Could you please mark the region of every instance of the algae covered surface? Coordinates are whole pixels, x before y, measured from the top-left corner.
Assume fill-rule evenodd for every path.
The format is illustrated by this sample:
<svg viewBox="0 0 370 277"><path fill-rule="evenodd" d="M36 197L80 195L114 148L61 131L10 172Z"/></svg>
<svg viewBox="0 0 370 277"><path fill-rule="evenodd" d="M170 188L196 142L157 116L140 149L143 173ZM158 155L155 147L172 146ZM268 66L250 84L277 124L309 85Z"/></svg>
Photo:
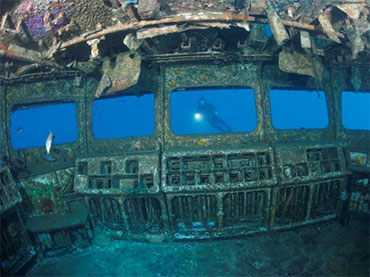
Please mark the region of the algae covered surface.
<svg viewBox="0 0 370 277"><path fill-rule="evenodd" d="M153 243L118 240L112 240L100 232L92 242L92 246L60 257L50 258L33 267L27 276L241 276L369 276L369 231L352 230L341 226L334 222L328 222L285 231L225 240L187 241L177 241Z"/></svg>

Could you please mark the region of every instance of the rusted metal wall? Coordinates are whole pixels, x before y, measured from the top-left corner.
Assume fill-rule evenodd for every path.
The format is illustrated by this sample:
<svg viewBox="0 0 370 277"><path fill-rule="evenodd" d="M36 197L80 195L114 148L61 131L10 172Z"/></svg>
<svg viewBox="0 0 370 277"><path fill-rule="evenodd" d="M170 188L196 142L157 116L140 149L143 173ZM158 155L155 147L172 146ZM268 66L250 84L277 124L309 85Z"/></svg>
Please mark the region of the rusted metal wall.
<svg viewBox="0 0 370 277"><path fill-rule="evenodd" d="M263 73L263 83L266 97L265 98L266 111L265 115L266 127L266 139L269 143L292 142L299 142L308 141L315 142L333 140L336 138L335 131L335 120L336 116L334 112L333 99L333 93L330 84L330 80L326 77L322 83L326 85L323 88L325 95L327 105L329 124L327 128L319 129L304 129L302 128L298 130L278 130L273 127L270 110L271 110L270 100L268 95L268 91L273 88L290 89L295 89L294 80L288 77L288 74L274 70L268 66L265 69ZM317 93L315 85L312 81L314 79L308 78L306 86L300 89L312 90L312 93ZM297 76L293 77L297 79Z"/></svg>
<svg viewBox="0 0 370 277"><path fill-rule="evenodd" d="M131 152L153 151L157 151L160 149L162 128L160 116L163 112L161 103L162 95L159 90L160 86L160 81L158 72L153 69L146 69L144 68L141 74L138 84L115 95L115 96L132 95L143 93L153 93L155 100L155 127L154 132L151 136L128 138L106 139L103 140L94 138L92 131L92 114L93 102L95 98L95 94L97 83L95 80L91 80L87 81L86 92L86 109L87 131L86 138L87 150L89 155L116 154Z"/></svg>
<svg viewBox="0 0 370 277"><path fill-rule="evenodd" d="M11 208L22 201L22 198L20 193L9 169L7 166L1 166L0 169L0 213L2 213Z"/></svg>
<svg viewBox="0 0 370 277"><path fill-rule="evenodd" d="M24 199L27 212L29 216L36 216L48 214L68 212L69 209L67 205L66 196L72 192L73 186L74 167L70 167L65 169L52 171L22 180L19 183L25 193L26 199Z"/></svg>
<svg viewBox="0 0 370 277"><path fill-rule="evenodd" d="M1 159L6 153L6 137L5 132L6 122L2 120L0 126L0 149ZM6 86L0 86L0 115L2 119L6 118L5 99L4 95L6 90Z"/></svg>
<svg viewBox="0 0 370 277"><path fill-rule="evenodd" d="M155 96L155 132L151 137L97 140L93 137L91 129L92 104L98 82L94 79L84 79L82 86L74 86L72 79L9 86L1 101L6 101L6 120L3 124L3 129L9 129L10 110L14 105L47 101L71 100L77 103L79 134L77 142L59 146L61 150L60 158L54 163L41 161L44 148L40 147L18 151L11 148L9 137L6 141L12 158L26 159L27 169L36 177L26 178L22 181L28 196L35 207L35 214L45 213L38 204L43 199L56 199L54 194L67 184L58 184L55 175L70 175L75 170L74 191L83 195L95 225L102 224L111 228L116 222L125 238L136 232L147 235L152 233L171 234L177 238L192 238L213 237L252 233L295 226L335 218L339 196L346 186L347 170L345 150L354 135L340 127L340 91L349 87L347 81L338 81L332 76L348 76L344 69L336 69L333 75L328 75L324 88L329 110L329 128L320 130L274 130L271 124L268 90L273 87L286 88L295 88L294 82L274 64L246 63L160 65L159 69L145 70L138 84L118 95L129 95L139 91L152 91ZM242 133L178 136L171 131L170 120L170 106L171 94L175 89L229 87L251 87L255 92L255 97L258 125L254 132ZM369 134L363 130L355 141L366 145ZM315 89L315 83L309 77L305 89ZM38 194L38 190L45 185L41 180L45 180L47 188ZM152 180L143 178L152 172ZM17 177L26 176L26 172ZM143 225L148 227L139 229Z"/></svg>
<svg viewBox="0 0 370 277"><path fill-rule="evenodd" d="M83 139L86 135L85 110L85 95L83 87L75 86L72 78L62 80L48 81L26 84L18 84L8 87L7 92L4 96L6 104L5 106L6 114L4 122L7 133L6 141L8 154L16 174L18 178L31 175L43 173L72 166L77 156L82 155L86 153L86 146ZM57 148L59 153L53 152L58 162L52 163L43 158L45 151L45 147L43 146L19 150L12 147L10 137L10 115L12 110L18 106L36 106L42 104L55 103L60 102L74 102L76 105L76 110L78 134L78 138L75 142L66 144L60 144ZM37 125L36 121L34 124Z"/></svg>
<svg viewBox="0 0 370 277"><path fill-rule="evenodd" d="M355 91L352 83L350 86L352 76L351 71L351 66L339 68L332 67L330 73L331 79L330 79L334 97L333 102L333 107L336 113L336 131L337 139L344 140L348 143L348 148L362 152L368 152L370 147L369 135L369 131L363 130L349 130L344 128L342 124L342 116L341 109L342 105L341 92L347 90L351 91ZM356 77L360 79L361 86L358 91L366 92L370 92L370 77L368 73L368 67L365 65L360 67L360 75ZM370 159L368 159L368 168L370 165Z"/></svg>
<svg viewBox="0 0 370 277"><path fill-rule="evenodd" d="M160 190L159 154L159 152L152 153L134 154L122 156L102 156L78 159L76 163L77 170L74 187L76 192L95 194L111 194L113 190L117 194L157 194Z"/></svg>

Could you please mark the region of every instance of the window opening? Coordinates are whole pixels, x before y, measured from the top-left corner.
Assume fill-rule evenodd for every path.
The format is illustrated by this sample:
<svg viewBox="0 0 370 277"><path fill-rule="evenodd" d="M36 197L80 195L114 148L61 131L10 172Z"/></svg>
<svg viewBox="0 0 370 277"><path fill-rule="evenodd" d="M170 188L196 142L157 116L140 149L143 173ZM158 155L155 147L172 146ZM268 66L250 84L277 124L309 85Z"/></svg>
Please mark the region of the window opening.
<svg viewBox="0 0 370 277"><path fill-rule="evenodd" d="M198 134L231 133L234 132L252 132L257 126L257 120L254 91L250 89L231 88L229 89L190 90L172 92L171 97L171 127L174 133L179 135Z"/></svg>
<svg viewBox="0 0 370 277"><path fill-rule="evenodd" d="M145 94L138 96L133 96L133 95L101 99L95 100L93 104L93 111L92 122L93 134L96 139L123 138L128 137L151 135L154 131L155 126L154 109L154 94Z"/></svg>
<svg viewBox="0 0 370 277"><path fill-rule="evenodd" d="M370 130L370 92L361 92L343 91L342 94L342 122L343 126L347 129Z"/></svg>
<svg viewBox="0 0 370 277"><path fill-rule="evenodd" d="M303 129L326 128L329 121L325 93L322 91L290 90L271 89L269 93L270 99L272 122L275 129Z"/></svg>
<svg viewBox="0 0 370 277"><path fill-rule="evenodd" d="M75 141L78 137L76 113L76 103L63 103L61 104L45 105L37 107L14 109L10 115L10 122L11 144L14 149L20 149L32 147L44 146L51 131L53 138L53 144L69 143Z"/></svg>

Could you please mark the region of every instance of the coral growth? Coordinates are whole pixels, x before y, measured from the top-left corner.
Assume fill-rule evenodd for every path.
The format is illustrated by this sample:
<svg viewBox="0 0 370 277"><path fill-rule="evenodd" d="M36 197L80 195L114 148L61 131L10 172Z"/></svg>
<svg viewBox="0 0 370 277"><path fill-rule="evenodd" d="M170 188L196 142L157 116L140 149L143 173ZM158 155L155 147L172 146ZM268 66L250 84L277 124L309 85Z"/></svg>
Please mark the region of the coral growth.
<svg viewBox="0 0 370 277"><path fill-rule="evenodd" d="M41 200L41 207L40 209L43 213L48 214L53 212L54 210L54 204L52 200L48 198L44 198L42 199Z"/></svg>
<svg viewBox="0 0 370 277"><path fill-rule="evenodd" d="M37 7L34 3L34 0L28 0L18 5L14 12L14 13L18 15L22 15L22 16L27 18L27 17L35 15L38 11L39 11Z"/></svg>
<svg viewBox="0 0 370 277"><path fill-rule="evenodd" d="M42 37L46 35L49 31L52 33L56 33L59 27L63 26L69 23L68 15L64 11L60 10L55 10L53 9L48 12L41 13L28 19L25 24L29 32L33 38L37 39Z"/></svg>

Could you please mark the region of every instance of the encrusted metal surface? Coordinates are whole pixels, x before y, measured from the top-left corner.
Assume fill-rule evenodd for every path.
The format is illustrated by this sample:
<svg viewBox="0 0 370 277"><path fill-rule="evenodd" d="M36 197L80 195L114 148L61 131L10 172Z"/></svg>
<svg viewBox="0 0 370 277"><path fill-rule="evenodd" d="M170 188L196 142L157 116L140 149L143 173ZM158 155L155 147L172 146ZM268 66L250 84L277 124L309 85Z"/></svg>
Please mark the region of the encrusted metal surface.
<svg viewBox="0 0 370 277"><path fill-rule="evenodd" d="M202 194L198 193L179 193L166 195L168 208L168 213L172 234L177 239L198 239L214 237L225 237L234 235L249 234L260 232L266 232L269 228L269 217L271 189L267 188L255 189L243 190L235 192L210 192Z"/></svg>
<svg viewBox="0 0 370 277"><path fill-rule="evenodd" d="M271 148L267 147L256 147L252 149L238 149L186 151L167 151L163 154L162 159L163 172L162 179L162 187L164 192L168 193L194 191L216 191L256 187L271 186L277 183L274 155Z"/></svg>
<svg viewBox="0 0 370 277"><path fill-rule="evenodd" d="M139 239L153 242L162 240L221 238L286 229L336 218L356 224L356 217L366 218L365 224L368 229L369 203L370 144L369 130L348 130L342 124L342 91L370 92L369 25L370 1L222 0L142 0L136 1L114 0L9 0L0 14L0 208L1 219L2 269L12 274L33 256L21 214L29 217L28 231L33 232L38 251L46 256L58 255L88 245L89 235L87 229L94 228L97 242L101 233L106 237L99 242L105 246L108 239ZM209 90L234 88L253 89L257 124L251 132L179 135L171 125L172 99L175 91ZM78 137L74 142L53 145L51 152L56 161L45 160L45 145L17 150L12 146L11 113L19 108L30 108L68 102L75 102ZM99 139L94 130L94 102L98 97L103 99L152 94L154 101L154 132L146 136ZM308 91L326 100L328 124L325 128L278 129L273 125L270 97L270 90ZM112 118L116 128L125 128L121 121L131 120L130 116L123 119ZM78 204L70 207L71 200Z"/></svg>
<svg viewBox="0 0 370 277"><path fill-rule="evenodd" d="M159 151L160 147L162 130L162 121L157 116L155 119L155 125L154 132L150 136L118 138L112 139L96 139L93 133L92 118L93 102L95 99L95 92L98 85L95 79L87 79L86 86L84 92L86 108L85 112L86 126L85 124L86 134L83 138L89 155L106 155L107 153L112 154L135 153L155 151ZM117 94L117 96L134 95L140 95L144 93L153 93L154 97L154 103L155 115L159 115L163 113L162 100L162 94L159 92L160 88L160 76L156 70L152 69L144 68L139 79L139 84L131 87Z"/></svg>
<svg viewBox="0 0 370 277"><path fill-rule="evenodd" d="M151 136L113 139L95 139L92 129L92 110L98 79L84 77L79 85L70 79L29 84L8 85L2 89L2 100L5 105L3 130L9 130L11 108L27 104L35 105L50 101L76 101L79 136L77 142L55 146L61 150L57 161L53 163L43 162L41 157L45 150L41 147L17 151L11 147L9 136L6 141L6 148L10 155L8 162L15 168L17 159L23 167L18 165L16 173L33 205L32 215L41 215L63 210L67 192L83 196L94 225L112 229L119 238L138 237L146 238L154 234L174 238L197 238L222 237L281 229L331 219L336 216L339 200L347 185L348 167L368 170L368 160L362 161L368 152L367 146L368 132L344 130L341 123L340 91L352 88L348 68L326 69L333 71L324 75L324 90L328 107L329 127L321 129L277 130L272 125L268 90L272 88L297 89L295 77L279 70L274 59L267 61L230 61L222 63L169 64L149 69L144 64L138 84L121 92L116 96L133 95L153 91L155 106L155 130ZM173 133L170 125L171 109L171 95L174 90L221 88L228 87L250 88L254 90L258 125L254 131L247 133L214 134L181 136ZM299 88L315 91L315 82L312 77L304 77ZM362 82L361 89L368 89L366 83ZM366 80L363 68L360 75Z"/></svg>
<svg viewBox="0 0 370 277"><path fill-rule="evenodd" d="M163 196L142 196L138 197L122 196L96 196L85 196L85 200L91 216L94 225L105 226L121 232L121 236L117 239L128 237L140 238L142 236L146 236L149 234L168 234L169 230L166 208L165 202Z"/></svg>
<svg viewBox="0 0 370 277"><path fill-rule="evenodd" d="M7 131L7 150L11 159L13 164L18 163L19 165L15 168L15 172L18 178L28 176L32 171L33 175L73 166L76 158L76 157L86 152L86 146L82 138L86 135L85 112L85 99L83 87L76 86L72 79L65 79L62 81L49 81L11 86L7 87L7 92L4 96L6 105L4 107L6 114L5 121L1 121ZM64 102L74 102L76 106L77 127L79 136L75 142L66 144L55 145L52 151L58 161L57 163L51 163L43 158L45 151L44 145L39 147L21 149L15 149L12 147L10 134L8 130L10 130L10 115L13 110L22 107L35 107L50 104L62 103Z"/></svg>
<svg viewBox="0 0 370 277"><path fill-rule="evenodd" d="M116 195L121 194L130 194L155 193L159 191L159 153L147 153L142 154L119 156L103 156L88 158L77 159L76 164L76 171L74 189L78 192L88 194L112 194Z"/></svg>
<svg viewBox="0 0 370 277"><path fill-rule="evenodd" d="M32 212L30 216L46 215L58 212L62 213L68 211L65 195L71 192L73 185L73 178L74 168L69 168L61 170L53 171L48 173L36 176L22 180L20 183L24 189L27 196L27 204L32 206L27 208Z"/></svg>
<svg viewBox="0 0 370 277"><path fill-rule="evenodd" d="M98 68L102 60L109 56L115 56L118 51L128 51L122 44L122 39L127 35L133 35L140 39L140 45L133 51L141 53L149 51L165 54L173 52L170 46L160 47L156 40L151 40L165 34L177 34L175 41L182 43L180 36L187 30L216 28L221 29L237 28L249 32L255 28L250 26L255 23L269 24L274 39L269 40L264 46L254 50L274 54L282 46L300 45L300 40L296 39L299 35L302 42L311 40L310 44L302 43L303 47L311 51L304 53L306 57L312 52L315 58L322 55L328 63L332 62L336 51L331 51L331 47L344 52L345 61L367 61L369 41L367 37L368 27L369 4L365 1L357 1L349 3L345 1L312 1L308 3L304 1L213 1L209 0L193 1L177 1L143 0L136 3L114 0L104 0L74 1L61 0L57 1L24 0L5 5L0 26L0 54L7 59L0 69L12 77L25 63L52 64L54 68L69 66L79 70L78 63L87 63ZM225 41L219 37L218 43L214 45L213 50L222 50ZM247 45L250 50L249 43L253 44L253 40L239 41L239 45ZM325 39L323 48L315 38ZM88 53L90 45L91 46L91 60ZM190 42L188 50L193 50ZM76 48L81 49L80 53L76 52ZM209 36L209 42L215 41ZM26 49L20 52L18 48ZM75 58L75 63L69 64ZM66 49L68 54L63 53Z"/></svg>
<svg viewBox="0 0 370 277"><path fill-rule="evenodd" d="M32 259L35 254L32 244L24 227L23 218L22 219L20 204L18 204L9 209L5 212L1 214L1 226L0 240L1 248L1 274L11 276L17 275L26 264Z"/></svg>
<svg viewBox="0 0 370 277"><path fill-rule="evenodd" d="M45 215L41 215L36 217L32 217L28 219L24 227L29 231L33 233L38 233L49 232L55 230L65 229L73 227L87 224L88 214L86 207L82 204L76 201L69 204L71 210L67 213L57 213Z"/></svg>
<svg viewBox="0 0 370 277"><path fill-rule="evenodd" d="M19 191L11 173L8 167L6 166L1 166L0 169L0 214L13 207L14 206L18 203L22 201L22 197Z"/></svg>
<svg viewBox="0 0 370 277"><path fill-rule="evenodd" d="M346 169L345 159L343 149L344 143L338 142L331 143L327 142L326 143L312 144L300 144L296 143L292 145L287 145L281 144L276 146L275 150L276 156L276 161L279 166L278 170L279 180L280 184L302 183L315 179L322 179L340 177L349 175L349 173Z"/></svg>
<svg viewBox="0 0 370 277"><path fill-rule="evenodd" d="M321 221L336 218L340 192L343 190L343 186L346 180L344 179L331 179L333 180L319 182L280 187L273 188L272 193L271 207L270 226L271 229L283 229Z"/></svg>

